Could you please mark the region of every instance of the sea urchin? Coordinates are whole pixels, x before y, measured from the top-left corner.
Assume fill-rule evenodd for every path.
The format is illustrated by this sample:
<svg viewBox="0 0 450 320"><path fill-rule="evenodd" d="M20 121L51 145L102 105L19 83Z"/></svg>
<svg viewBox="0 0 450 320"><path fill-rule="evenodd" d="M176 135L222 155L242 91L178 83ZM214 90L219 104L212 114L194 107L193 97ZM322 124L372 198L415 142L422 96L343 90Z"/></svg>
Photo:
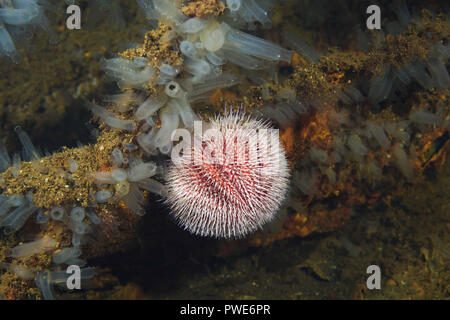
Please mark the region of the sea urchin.
<svg viewBox="0 0 450 320"><path fill-rule="evenodd" d="M193 143L185 144L181 156L176 161L172 152L173 162L169 170L167 184L169 193L167 201L177 222L192 233L199 235L220 238L241 238L254 231L273 218L286 194L289 180L289 170L284 150L280 144L278 130L274 129L266 122L253 119L241 113L230 113L225 116L219 116L207 124L207 130L202 131L201 122L196 122Z"/></svg>

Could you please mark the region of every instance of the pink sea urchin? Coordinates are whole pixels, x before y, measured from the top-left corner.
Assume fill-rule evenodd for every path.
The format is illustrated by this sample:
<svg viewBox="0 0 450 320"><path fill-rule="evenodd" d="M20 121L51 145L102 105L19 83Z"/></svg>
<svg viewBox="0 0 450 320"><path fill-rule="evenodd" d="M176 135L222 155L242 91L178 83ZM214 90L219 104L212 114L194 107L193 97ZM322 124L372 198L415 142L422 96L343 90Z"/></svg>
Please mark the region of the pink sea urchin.
<svg viewBox="0 0 450 320"><path fill-rule="evenodd" d="M278 130L271 128L267 122L255 120L240 113L231 113L226 116L219 116L207 124L208 130L202 129L202 123L196 121L193 139L182 148L182 156L176 162L172 153L173 163L169 170L167 183L169 194L167 201L171 208L173 215L180 225L194 234L219 238L241 238L254 231L273 218L286 194L289 180L289 170L284 151L279 141ZM181 144L189 139L184 138Z"/></svg>

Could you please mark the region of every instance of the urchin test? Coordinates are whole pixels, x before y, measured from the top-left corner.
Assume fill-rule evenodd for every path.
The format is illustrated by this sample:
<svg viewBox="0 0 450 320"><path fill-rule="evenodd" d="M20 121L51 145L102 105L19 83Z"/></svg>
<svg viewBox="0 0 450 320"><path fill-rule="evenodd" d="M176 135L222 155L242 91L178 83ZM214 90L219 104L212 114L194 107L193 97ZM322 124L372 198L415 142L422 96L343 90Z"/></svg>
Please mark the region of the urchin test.
<svg viewBox="0 0 450 320"><path fill-rule="evenodd" d="M169 194L166 202L170 206L172 215L183 228L196 235L220 238L242 238L255 231L273 219L287 193L289 181L289 169L285 153L280 143L279 131L271 127L268 122L254 119L241 113L231 113L225 116L218 116L210 122L195 121L193 135L188 129L176 129L172 135L172 141L180 141L172 149L172 163L169 169L167 183Z"/></svg>

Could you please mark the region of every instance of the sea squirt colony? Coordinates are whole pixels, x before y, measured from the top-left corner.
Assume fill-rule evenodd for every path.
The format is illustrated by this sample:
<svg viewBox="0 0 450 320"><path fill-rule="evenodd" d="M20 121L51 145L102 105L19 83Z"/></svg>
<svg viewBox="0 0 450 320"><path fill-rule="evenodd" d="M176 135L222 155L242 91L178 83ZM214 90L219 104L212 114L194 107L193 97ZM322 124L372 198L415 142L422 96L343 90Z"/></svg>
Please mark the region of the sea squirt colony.
<svg viewBox="0 0 450 320"><path fill-rule="evenodd" d="M44 155L34 147L26 133L17 127L17 132L23 146L22 156L16 153L11 159L4 146L0 145L0 159L1 171L6 171L1 177L2 186L6 186L1 196L0 218L4 233L11 234L21 229L32 215L36 213L36 222L41 225L54 221L62 222L72 233L71 247L59 248L56 240L46 237L14 247L7 253L10 258L26 258L36 254L53 252L52 261L57 266L76 264L83 267L87 262L80 259L85 237L100 220L93 209L104 204L123 202L129 210L138 215L146 213L143 207L145 199L141 190L146 190L164 197L168 194L167 186L152 177L165 174L164 166L154 160L160 154L169 154L172 144L170 137L173 131L179 127L191 129L197 116L191 108L190 100L215 89L228 87L238 83L237 77L230 73L222 73L221 66L229 62L251 69L261 68L264 62L290 61L292 51L286 50L277 45L233 28L258 21L267 26L267 14L265 9L253 1L240 5L237 1L232 2L229 13L219 18L212 17L207 19L186 17L172 1L137 1L150 19L160 21L159 29L164 29L158 36L159 51L166 50L167 56L155 60L146 53L131 49L120 57L105 60L100 64L105 71L125 92L108 98L113 102L108 108L88 102L89 108L103 123L111 128L130 132L137 142L121 143L110 150L110 155L107 160L109 167L106 171L91 172L84 170L80 159L75 156L65 159L65 170L59 170L60 178L71 184L77 184L77 174L90 180L88 193L73 200L61 198L56 206L40 205L33 193L33 186L25 184L24 188L29 190L23 194L11 194L10 181L26 178L22 161L26 161L32 173L47 182L49 174L46 160L52 159L53 155ZM36 283L45 299L53 299L52 286L68 276L61 271L29 271L36 274ZM135 99L140 105L131 113L129 105L117 103L124 100L128 102ZM93 276L91 268L84 268L81 276L87 279ZM2 267L12 271L18 270L15 264L6 264ZM283 195L277 195L281 198L267 214L273 214L281 201ZM240 236L222 232L214 235L219 237ZM149 97L146 91L150 86L157 89ZM256 9L264 15L249 15L251 11ZM169 47L176 39L179 43L179 48ZM10 12L18 13L16 5ZM160 125L156 125L158 113ZM261 221L270 220L270 215ZM263 5L268 5L268 1L262 1ZM248 230L254 230L259 223Z"/></svg>
<svg viewBox="0 0 450 320"><path fill-rule="evenodd" d="M29 31L37 27L41 28L51 35L51 41L55 41L55 37L51 29L50 24L46 17L45 18L44 8L51 6L47 1L29 0L0 0L0 56L7 56L16 63L20 62L21 57L16 48L15 41L20 38L26 36Z"/></svg>

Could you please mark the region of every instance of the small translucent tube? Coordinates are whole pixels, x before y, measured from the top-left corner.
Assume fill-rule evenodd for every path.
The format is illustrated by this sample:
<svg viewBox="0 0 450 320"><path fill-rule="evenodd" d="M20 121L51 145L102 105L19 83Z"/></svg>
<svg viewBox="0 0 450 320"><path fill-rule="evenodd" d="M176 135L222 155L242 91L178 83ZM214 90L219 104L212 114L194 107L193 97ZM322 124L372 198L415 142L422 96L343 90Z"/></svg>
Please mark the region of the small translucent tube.
<svg viewBox="0 0 450 320"><path fill-rule="evenodd" d="M395 67L394 72L396 76L398 80L399 79L402 84L405 85L409 84L411 80L410 76L407 73L404 68L405 67L399 67L401 68L396 68Z"/></svg>
<svg viewBox="0 0 450 320"><path fill-rule="evenodd" d="M186 56L195 59L197 55L197 52L195 47L193 43L187 40L183 40L180 44L180 51Z"/></svg>
<svg viewBox="0 0 450 320"><path fill-rule="evenodd" d="M352 86L348 86L343 89L343 90L347 96L351 98L354 102L360 103L364 101L364 98L361 92L356 88Z"/></svg>
<svg viewBox="0 0 450 320"><path fill-rule="evenodd" d="M86 210L86 214L89 219L93 224L97 225L101 223L101 220L98 216L91 208L89 208Z"/></svg>
<svg viewBox="0 0 450 320"><path fill-rule="evenodd" d="M130 156L129 159L129 167L133 167L139 164L145 163L144 162L141 157Z"/></svg>
<svg viewBox="0 0 450 320"><path fill-rule="evenodd" d="M31 5L23 9L5 8L0 8L0 20L7 24L12 25L19 25L17 26L29 24L32 20L40 14L39 7L35 5Z"/></svg>
<svg viewBox="0 0 450 320"><path fill-rule="evenodd" d="M247 16L252 18L250 19L260 22L263 26L267 28L271 26L271 21L268 15L268 12L263 8L256 3L255 0L246 0L242 2L243 7L246 9ZM251 21L246 21L249 22Z"/></svg>
<svg viewBox="0 0 450 320"><path fill-rule="evenodd" d="M185 62L185 70L190 73L194 75L204 76L209 74L211 72L211 68L209 64L206 60L200 59L198 59L186 58L184 62Z"/></svg>
<svg viewBox="0 0 450 320"><path fill-rule="evenodd" d="M27 196L27 199L22 200L16 204L20 203L20 205L15 209L7 215L1 218L0 219L0 226L3 226L4 228L3 232L8 235L13 233L17 231L25 224L28 219L37 209L32 203L32 198L31 193Z"/></svg>
<svg viewBox="0 0 450 320"><path fill-rule="evenodd" d="M353 103L353 100L343 91L345 90L337 90L336 93L339 98L344 104L349 105Z"/></svg>
<svg viewBox="0 0 450 320"><path fill-rule="evenodd" d="M371 79L370 84L368 95L368 100L374 105L375 105L384 100L388 97L392 87L393 83L393 77L390 71L386 70L384 74L380 76L375 76Z"/></svg>
<svg viewBox="0 0 450 320"><path fill-rule="evenodd" d="M148 20L158 20L159 16L158 12L156 12L153 2L145 0L135 0L144 12L145 15ZM73 0L65 0L66 2L69 1L75 1Z"/></svg>
<svg viewBox="0 0 450 320"><path fill-rule="evenodd" d="M150 130L152 127L148 121L147 120L148 119L152 119L154 118L150 117L144 120L146 120L142 125L140 128L143 132Z"/></svg>
<svg viewBox="0 0 450 320"><path fill-rule="evenodd" d="M95 0L90 7L91 11L87 20L87 24L88 28L93 28L98 25L101 19L108 17L108 24L112 27L119 29L123 29L125 26L125 22L119 2L115 1L105 0Z"/></svg>
<svg viewBox="0 0 450 320"><path fill-rule="evenodd" d="M309 155L312 161L320 163L326 163L329 157L326 151L322 149L314 147L312 147L309 152Z"/></svg>
<svg viewBox="0 0 450 320"><path fill-rule="evenodd" d="M410 179L413 177L414 173L413 168L409 162L407 153L406 153L401 145L402 144L396 144L393 149L392 152L393 155L395 160L395 163L400 172L406 177L404 178Z"/></svg>
<svg viewBox="0 0 450 320"><path fill-rule="evenodd" d="M19 172L21 165L22 161L20 155L17 153L16 152L13 156L12 163L12 173L15 178L17 178L19 174Z"/></svg>
<svg viewBox="0 0 450 320"><path fill-rule="evenodd" d="M385 123L384 123L383 127L388 134L392 137L396 138L403 142L404 144L408 144L410 140L410 136L408 132L405 130L399 130L401 129L397 126L394 126L394 125L388 122L387 122Z"/></svg>
<svg viewBox="0 0 450 320"><path fill-rule="evenodd" d="M98 184L112 184L115 182L113 178L111 176L111 172L109 171L107 172L97 172L93 174L94 179L95 177L95 182Z"/></svg>
<svg viewBox="0 0 450 320"><path fill-rule="evenodd" d="M130 184L126 181L124 181L122 182L116 183L114 186L115 192L114 197L117 199L119 199L128 194L130 188Z"/></svg>
<svg viewBox="0 0 450 320"><path fill-rule="evenodd" d="M50 238L42 238L42 239L20 245L10 249L8 256L16 258L24 258L32 256L32 255L41 253L55 249L57 245L57 243L54 239Z"/></svg>
<svg viewBox="0 0 450 320"><path fill-rule="evenodd" d="M303 193L308 195L312 195L316 193L317 192L317 188L316 184L318 179L317 172L313 169L307 170L309 169L305 169L300 172L301 173L296 173L293 178L294 185Z"/></svg>
<svg viewBox="0 0 450 320"><path fill-rule="evenodd" d="M149 191L162 197L166 197L168 193L166 186L156 180L151 178L148 178L137 182L138 187L145 190Z"/></svg>
<svg viewBox="0 0 450 320"><path fill-rule="evenodd" d="M155 173L159 176L163 177L164 179L166 178L168 169L166 165L162 165L157 167L157 173Z"/></svg>
<svg viewBox="0 0 450 320"><path fill-rule="evenodd" d="M45 300L52 300L54 299L51 288L51 285L61 285L65 286L67 284L67 280L71 273L66 270L60 270L58 271L45 271L38 273L36 279L36 283L42 294ZM81 272L81 280L88 280L97 274L96 273L95 268L84 268L80 270Z"/></svg>
<svg viewBox="0 0 450 320"><path fill-rule="evenodd" d="M136 139L139 145L147 154L152 155L157 155L157 151L153 141L154 140L154 136L156 133L156 127L155 127L147 134L140 134L140 135L136 137Z"/></svg>
<svg viewBox="0 0 450 320"><path fill-rule="evenodd" d="M157 167L155 163L153 162L145 162L147 163L142 163L137 165L133 167L128 170L128 180L132 182L133 182L145 179L151 177L156 174Z"/></svg>
<svg viewBox="0 0 450 320"><path fill-rule="evenodd" d="M168 155L169 153L172 149L172 141L168 141L168 143L162 146L159 146L158 148L162 154L164 154Z"/></svg>
<svg viewBox="0 0 450 320"><path fill-rule="evenodd" d="M107 117L114 117L115 115L114 113L110 111L105 108L95 104L91 103L87 101L86 103L87 107L91 110L92 113L102 119L104 119Z"/></svg>
<svg viewBox="0 0 450 320"><path fill-rule="evenodd" d="M14 273L24 280L31 280L33 279L35 274L34 271L28 269L23 267L23 266L13 263L8 263L0 262L0 269L5 269L10 271Z"/></svg>
<svg viewBox="0 0 450 320"><path fill-rule="evenodd" d="M22 206L26 204L26 200L24 196L22 195L13 195L9 196L3 195L0 198L0 221L2 221L2 216L6 215L11 208Z"/></svg>
<svg viewBox="0 0 450 320"><path fill-rule="evenodd" d="M171 1L163 0L153 0L152 2L155 10L159 13L159 17L158 18L159 20L164 17L170 20L176 24L177 25L179 25L183 23L188 19L185 15L181 13L177 6L175 2Z"/></svg>
<svg viewBox="0 0 450 320"><path fill-rule="evenodd" d="M54 253L52 257L53 263L57 264L61 264L66 262L66 261L70 259L77 258L81 255L81 250L77 247L68 247Z"/></svg>
<svg viewBox="0 0 450 320"><path fill-rule="evenodd" d="M240 83L239 79L237 77L230 73L224 73L202 84L196 85L194 87L190 94L192 96L197 96L215 89L224 88L230 87Z"/></svg>
<svg viewBox="0 0 450 320"><path fill-rule="evenodd" d="M140 105L136 111L134 116L136 120L143 120L155 114L161 107L165 105L168 99L164 94L159 97L153 97L149 98ZM180 86L175 82L171 81L166 85L166 94L170 96L172 94L176 94L179 92L173 92ZM175 87L171 89L167 87L172 82Z"/></svg>
<svg viewBox="0 0 450 320"><path fill-rule="evenodd" d="M282 125L285 125L289 123L290 122L289 119L286 119L285 115L275 108L270 106L265 106L262 112L264 116L265 117L269 118Z"/></svg>
<svg viewBox="0 0 450 320"><path fill-rule="evenodd" d="M172 80L173 80L174 77L169 76L162 73L160 73L153 83L155 85L164 85L168 82Z"/></svg>
<svg viewBox="0 0 450 320"><path fill-rule="evenodd" d="M177 38L178 35L176 31L175 30L171 30L162 35L159 41L160 44L166 44Z"/></svg>
<svg viewBox="0 0 450 320"><path fill-rule="evenodd" d="M395 9L395 12L398 18L400 23L401 23L402 27L406 28L409 24L411 20L411 16L407 5L405 1L399 1Z"/></svg>
<svg viewBox="0 0 450 320"><path fill-rule="evenodd" d="M122 151L116 147L116 148L113 149L111 155L111 159L114 165L118 167L122 165L124 160Z"/></svg>
<svg viewBox="0 0 450 320"><path fill-rule="evenodd" d="M150 80L150 78L154 75L155 71L150 65L146 65L145 58L136 58L133 60L129 60L122 58L112 58L114 59L104 60L101 62L101 66L104 70L107 75L118 81L120 87L124 87L130 84L132 87L141 88L144 83Z"/></svg>
<svg viewBox="0 0 450 320"><path fill-rule="evenodd" d="M11 206L9 203L9 198L7 195L1 194L0 197L0 219L1 221L1 217L6 214Z"/></svg>
<svg viewBox="0 0 450 320"><path fill-rule="evenodd" d="M21 229L29 218L37 209L37 208L32 205L31 205L17 215L10 223L5 225L3 231L5 235L9 235L16 232Z"/></svg>
<svg viewBox="0 0 450 320"><path fill-rule="evenodd" d="M111 127L118 129L129 131L134 131L136 128L135 124L132 121L128 120L124 120L116 118L114 113L111 112L105 108L88 102L87 104L90 110L103 121Z"/></svg>
<svg viewBox="0 0 450 320"><path fill-rule="evenodd" d="M450 80L449 73L448 73L446 65L443 60L434 58L427 60L428 71L429 70L431 74L437 88L441 90L445 90L450 87Z"/></svg>
<svg viewBox="0 0 450 320"><path fill-rule="evenodd" d="M221 49L225 41L225 36L226 30L225 30L221 27L218 25L212 25L212 27L203 35L202 36L203 47L210 52L215 52Z"/></svg>
<svg viewBox="0 0 450 320"><path fill-rule="evenodd" d="M118 94L108 95L103 99L103 101L108 103L115 104L116 105L115 109L120 112L124 112L128 111L128 107L132 104L138 104L142 102L142 95L136 94L138 93L128 92Z"/></svg>
<svg viewBox="0 0 450 320"><path fill-rule="evenodd" d="M438 125L440 121L440 117L435 114L428 111L414 111L410 116L411 121L412 121L419 124Z"/></svg>
<svg viewBox="0 0 450 320"><path fill-rule="evenodd" d="M125 196L122 199L128 208L134 213L140 216L144 216L146 212L143 206L145 199L142 193L138 188L136 185L131 185L130 188L129 193Z"/></svg>
<svg viewBox="0 0 450 320"><path fill-rule="evenodd" d="M105 203L112 197L112 193L108 190L100 190L95 193L95 199L97 202L98 203Z"/></svg>
<svg viewBox="0 0 450 320"><path fill-rule="evenodd" d="M55 284L57 284L66 283L68 276L69 278L69 273L66 272L66 270L60 270L58 271L51 271L49 275L49 279L50 283Z"/></svg>
<svg viewBox="0 0 450 320"><path fill-rule="evenodd" d="M41 271L43 272L39 272L36 276L35 282L37 287L40 289L42 296L44 300L55 300L54 296L52 292L51 285L49 279L49 271Z"/></svg>
<svg viewBox="0 0 450 320"><path fill-rule="evenodd" d="M293 48L297 50L299 54L306 58L310 63L317 63L320 58L320 54L314 49L305 41L294 34L288 31L284 31L286 32L283 32L283 36L288 45L292 46Z"/></svg>
<svg viewBox="0 0 450 320"><path fill-rule="evenodd" d="M350 135L347 142L349 147L352 152L356 157L360 157L364 156L368 153L368 149L367 148L363 143L359 137L359 136L358 136L354 134Z"/></svg>
<svg viewBox="0 0 450 320"><path fill-rule="evenodd" d="M292 57L293 51L287 50L275 44L268 41L243 32L236 30L230 28L226 35L226 39L224 44L224 48L226 48L237 53L241 53L249 55L263 59L269 61L283 61L290 62Z"/></svg>
<svg viewBox="0 0 450 320"><path fill-rule="evenodd" d="M13 205L9 199L7 199L1 204L0 209L0 226L3 226L8 224L16 215L17 214L24 210L28 207L28 204L25 202L18 205ZM18 207L18 208L14 210L7 215L8 211L13 207Z"/></svg>
<svg viewBox="0 0 450 320"><path fill-rule="evenodd" d="M39 210L37 215L36 218L36 223L39 224L43 224L48 222L50 218L49 216L45 214L45 213L42 209L40 210Z"/></svg>
<svg viewBox="0 0 450 320"><path fill-rule="evenodd" d="M181 32L188 33L196 33L200 31L205 28L206 24L206 22L202 19L196 17L187 20L183 23L181 24L179 29Z"/></svg>
<svg viewBox="0 0 450 320"><path fill-rule="evenodd" d="M11 161L8 153L5 147L1 141L0 142L0 172L2 172L9 168L11 163ZM0 48L1 46L1 39L0 41ZM0 31L1 33L1 28Z"/></svg>
<svg viewBox="0 0 450 320"><path fill-rule="evenodd" d="M26 134L19 126L15 128L15 132L16 132L23 147L23 151L24 159L25 160L29 161L39 159L41 158L41 156L31 141L31 140L27 134Z"/></svg>
<svg viewBox="0 0 450 320"><path fill-rule="evenodd" d="M138 146L132 143L123 143L124 148L128 151L133 152L131 151L136 151L138 148ZM146 120L148 120L147 118ZM124 160L125 162L125 159Z"/></svg>
<svg viewBox="0 0 450 320"><path fill-rule="evenodd" d="M209 62L215 66L219 66L225 64L225 59L221 57L215 53L213 52L208 52L210 51L206 52L205 56Z"/></svg>
<svg viewBox="0 0 450 320"><path fill-rule="evenodd" d="M450 46L449 44L445 45L440 42L439 42L434 45L434 52L435 52L437 57L445 60L450 58Z"/></svg>
<svg viewBox="0 0 450 320"><path fill-rule="evenodd" d="M71 258L65 262L65 264L70 265L75 265L80 267L81 268L87 265L87 261L83 259L77 258Z"/></svg>
<svg viewBox="0 0 450 320"><path fill-rule="evenodd" d="M70 216L71 220L75 222L80 222L84 219L85 215L85 210L81 207L74 207L71 211Z"/></svg>
<svg viewBox="0 0 450 320"><path fill-rule="evenodd" d="M161 111L160 115L161 123L161 127L156 134L153 141L155 147L159 147L167 144L171 140L171 136L174 130L178 128L179 122L179 118L177 110L172 106L168 105Z"/></svg>
<svg viewBox="0 0 450 320"><path fill-rule="evenodd" d="M408 74L410 76L417 81L420 85L426 89L431 89L433 86L433 81L426 70L425 65L421 62L413 62L404 67L404 69Z"/></svg>
<svg viewBox="0 0 450 320"><path fill-rule="evenodd" d="M180 98L184 96L185 96L186 93L177 82L173 81L168 82L165 87L165 92L169 97L176 98Z"/></svg>
<svg viewBox="0 0 450 320"><path fill-rule="evenodd" d="M127 174L125 170L121 169L113 169L111 173L111 178L116 182L122 182L126 180L127 178Z"/></svg>
<svg viewBox="0 0 450 320"><path fill-rule="evenodd" d="M193 128L195 116L189 103L186 99L172 99L167 103L169 104L175 109L177 110L183 123L186 128Z"/></svg>
<svg viewBox="0 0 450 320"><path fill-rule="evenodd" d="M69 170L71 173L75 173L78 169L79 166L77 162L71 158L69 158L68 161L69 166Z"/></svg>
<svg viewBox="0 0 450 320"><path fill-rule="evenodd" d="M62 221L64 220L65 216L65 210L63 207L59 206L55 207L50 210L50 216L53 220Z"/></svg>
<svg viewBox="0 0 450 320"><path fill-rule="evenodd" d="M104 120L104 122L108 125L113 128L119 129L121 130L132 131L136 130L136 125L130 120L126 120L120 119L113 117L106 117Z"/></svg>
<svg viewBox="0 0 450 320"><path fill-rule="evenodd" d="M228 7L230 11L234 12L238 11L241 7L241 0L226 0L227 7Z"/></svg>
<svg viewBox="0 0 450 320"><path fill-rule="evenodd" d="M75 233L81 235L88 233L89 229L87 224L82 222L74 221L70 221L68 224L69 229L73 231Z"/></svg>
<svg viewBox="0 0 450 320"><path fill-rule="evenodd" d="M81 243L82 235L81 235L77 233L73 232L71 240L72 246L76 247L80 247L81 245Z"/></svg>
<svg viewBox="0 0 450 320"><path fill-rule="evenodd" d="M170 77L175 77L179 72L180 71L179 68L176 68L168 64L164 63L159 66L159 68L160 72Z"/></svg>
<svg viewBox="0 0 450 320"><path fill-rule="evenodd" d="M265 63L263 60L258 59L246 54L234 52L235 51L229 50L224 48L221 52L226 59L232 63L237 65L245 69L254 70L260 70L268 67L269 66L266 61Z"/></svg>
<svg viewBox="0 0 450 320"><path fill-rule="evenodd" d="M3 54L11 58L11 59L14 63L18 63L21 59L21 57L17 51L13 41L5 26L1 21L1 18L0 20L0 55Z"/></svg>
<svg viewBox="0 0 450 320"><path fill-rule="evenodd" d="M368 120L367 124L367 128L370 133L378 143L383 149L388 149L390 146L390 142L383 128L374 123Z"/></svg>

